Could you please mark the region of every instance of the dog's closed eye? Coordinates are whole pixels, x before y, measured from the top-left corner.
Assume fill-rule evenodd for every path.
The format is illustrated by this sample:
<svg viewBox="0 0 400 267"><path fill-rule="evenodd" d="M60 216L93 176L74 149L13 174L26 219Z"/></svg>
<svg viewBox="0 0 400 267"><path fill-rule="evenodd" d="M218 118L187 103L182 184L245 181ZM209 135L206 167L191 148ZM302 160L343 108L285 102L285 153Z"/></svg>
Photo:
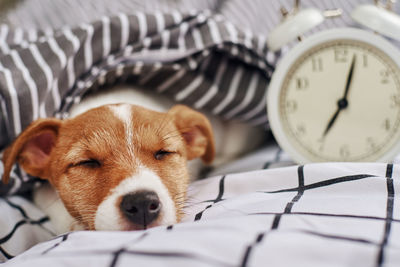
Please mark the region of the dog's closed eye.
<svg viewBox="0 0 400 267"><path fill-rule="evenodd" d="M174 152L163 150L162 149L157 151L154 154L154 158L157 160L162 160L167 156L172 154L176 152Z"/></svg>
<svg viewBox="0 0 400 267"><path fill-rule="evenodd" d="M95 159L89 159L81 161L74 165L75 166L81 166L89 168L97 168L102 166L100 165L102 165L100 161Z"/></svg>

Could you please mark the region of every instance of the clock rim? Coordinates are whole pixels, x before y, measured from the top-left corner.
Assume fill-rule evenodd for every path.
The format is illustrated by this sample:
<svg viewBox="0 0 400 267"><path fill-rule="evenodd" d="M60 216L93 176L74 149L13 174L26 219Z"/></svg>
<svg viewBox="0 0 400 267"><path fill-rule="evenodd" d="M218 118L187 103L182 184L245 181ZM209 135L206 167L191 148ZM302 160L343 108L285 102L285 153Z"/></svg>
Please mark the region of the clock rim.
<svg viewBox="0 0 400 267"><path fill-rule="evenodd" d="M400 70L400 50L384 38L374 33L368 31L355 28L336 28L317 33L300 42L295 46L279 61L273 74L269 85L266 99L267 105L267 112L269 119L270 127L276 140L283 150L289 154L293 160L300 164L316 162L328 162L322 159L316 161L309 158L301 153L291 143L290 139L284 129L280 118L279 107L279 100L281 88L288 72L293 64L306 52L310 49L321 44L340 39L345 40L357 41L366 43L377 48L393 60ZM378 162L387 162L394 159L394 157L400 153L400 142L388 150L379 158L374 161ZM359 161L351 161L354 162L361 162Z"/></svg>

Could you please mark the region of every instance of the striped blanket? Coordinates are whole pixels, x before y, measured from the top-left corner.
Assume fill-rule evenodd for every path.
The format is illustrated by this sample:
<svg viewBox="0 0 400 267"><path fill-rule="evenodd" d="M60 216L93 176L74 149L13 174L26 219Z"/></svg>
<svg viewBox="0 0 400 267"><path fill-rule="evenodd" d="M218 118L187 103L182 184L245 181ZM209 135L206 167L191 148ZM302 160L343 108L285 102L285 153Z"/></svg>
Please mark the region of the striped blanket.
<svg viewBox="0 0 400 267"><path fill-rule="evenodd" d="M266 51L265 38L246 34L220 16L213 15L208 12L196 12L192 14L181 14L176 12L169 14L156 13L152 14L139 13L131 15L121 14L116 16L104 17L97 21L74 28L65 28L43 34L38 33L38 40L30 43L22 37L20 44L3 43L3 53L0 57L0 100L3 114L1 123L6 130L1 141L3 146L11 141L31 122L40 117L56 116L62 118L68 116L68 111L72 104L78 102L86 92L95 90L102 86L118 83L133 83L145 88L166 94L177 101L185 103L198 109L205 109L229 119L239 118L256 125L266 124L267 120L265 106L266 90L272 68L266 61ZM13 39L14 32L9 32L9 38ZM238 88L249 88L246 91Z"/></svg>

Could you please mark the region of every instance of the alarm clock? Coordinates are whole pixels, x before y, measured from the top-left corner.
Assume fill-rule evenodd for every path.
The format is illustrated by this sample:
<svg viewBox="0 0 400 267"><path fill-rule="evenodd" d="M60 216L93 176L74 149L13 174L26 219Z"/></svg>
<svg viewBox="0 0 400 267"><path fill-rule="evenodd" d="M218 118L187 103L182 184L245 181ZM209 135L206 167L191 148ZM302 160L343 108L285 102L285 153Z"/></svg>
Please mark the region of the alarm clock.
<svg viewBox="0 0 400 267"><path fill-rule="evenodd" d="M298 163L334 161L375 161L386 162L391 160L400 153L400 51L386 39L373 32L355 28L336 28L316 33L298 43L280 61L272 77L267 94L267 110L272 131L279 145ZM359 8L353 12L353 18L364 25L374 20L380 23L373 23L374 31L385 34L400 30L400 23L393 25L393 19L387 19L388 10L375 6L367 5ZM322 22L316 14L320 11L314 10L315 15L312 22L309 18L307 23L298 22L299 16L294 16L287 22L282 25L280 29L294 27L302 32ZM277 38L279 31L274 31L269 44L274 49L286 43L289 38ZM366 15L370 18L365 20Z"/></svg>

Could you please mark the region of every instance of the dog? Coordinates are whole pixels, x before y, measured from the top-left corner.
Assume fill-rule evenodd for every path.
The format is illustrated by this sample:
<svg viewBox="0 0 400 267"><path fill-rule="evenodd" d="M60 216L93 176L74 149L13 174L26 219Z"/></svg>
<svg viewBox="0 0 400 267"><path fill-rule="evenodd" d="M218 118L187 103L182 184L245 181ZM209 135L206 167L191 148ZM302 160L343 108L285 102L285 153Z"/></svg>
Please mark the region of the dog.
<svg viewBox="0 0 400 267"><path fill-rule="evenodd" d="M62 120L51 118L37 120L27 127L3 153L4 172L2 181L7 183L12 166L16 161L29 174L49 181L49 184L36 189L34 193L34 201L50 218L58 234L73 230L141 230L157 226L174 224L182 219L187 190L190 179L189 171L194 176L199 174L201 166L198 161L188 169L187 162L198 158L209 165L217 155L219 165L257 146L262 138L259 132L255 133L247 127L239 123L224 123L214 119L213 123L203 114L186 106L175 103L161 96L150 95L139 89L122 86L113 89L87 96L78 104L73 106L68 119ZM218 129L216 136L222 145L216 150L213 128Z"/></svg>

